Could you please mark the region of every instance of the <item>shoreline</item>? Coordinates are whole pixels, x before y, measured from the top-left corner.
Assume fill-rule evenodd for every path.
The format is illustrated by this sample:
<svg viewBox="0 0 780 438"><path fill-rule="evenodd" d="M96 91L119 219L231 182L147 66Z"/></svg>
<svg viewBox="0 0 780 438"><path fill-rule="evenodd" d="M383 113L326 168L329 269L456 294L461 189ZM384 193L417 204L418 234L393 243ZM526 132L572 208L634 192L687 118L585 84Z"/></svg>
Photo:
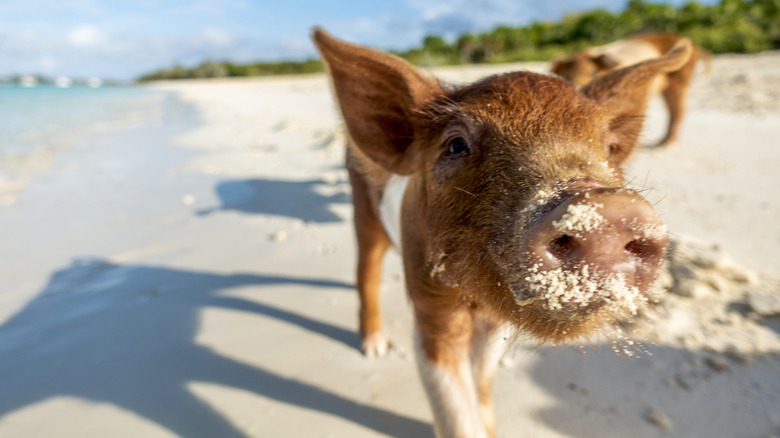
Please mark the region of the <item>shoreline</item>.
<svg viewBox="0 0 780 438"><path fill-rule="evenodd" d="M17 202L0 208L0 224L7 232L4 242L4 250L0 252L0 264L6 267L0 273L6 284L0 299L5 304L12 303L14 308L36 296L33 285L42 285L48 276L43 273L68 263L70 259L107 253L121 246L121 230L126 233L129 221L154 220L155 210L166 211L171 206L153 207L161 203L140 184L152 174L158 179L174 178L168 169L161 169L176 157L186 157L193 153L168 145L167 137L191 129L200 122L195 108L186 109L172 93L161 93L152 106L144 106L146 114L128 118L127 113L107 114L92 129L70 130L67 146L60 149L47 169L29 180ZM153 151L161 146L169 158L165 165ZM9 308L0 305L0 322L9 315Z"/></svg>
<svg viewBox="0 0 780 438"><path fill-rule="evenodd" d="M31 138L16 139L28 143L27 148L10 152L4 150L0 156L0 208L15 203L26 186L50 171L61 155L91 136L108 131L118 131L124 128L152 121L160 115L153 111L158 104L153 101L160 96L140 95L132 96L131 101L119 100L112 102L97 94L107 90L75 90L81 93L85 91L93 93L83 101L81 96L66 97L70 91L48 86L46 90L33 90L20 89L19 92L48 92L58 99L55 109L45 109L42 102L27 109L36 113L38 117L43 117L47 124L36 128L39 132ZM67 120L55 122L57 113L63 111L62 107L67 105L80 106L87 105L110 105L110 112L96 112L93 108L89 113L70 115ZM126 87L121 89L107 89L108 93L124 92L132 88ZM41 96L36 96L35 102L41 101ZM26 130L34 131L31 127Z"/></svg>

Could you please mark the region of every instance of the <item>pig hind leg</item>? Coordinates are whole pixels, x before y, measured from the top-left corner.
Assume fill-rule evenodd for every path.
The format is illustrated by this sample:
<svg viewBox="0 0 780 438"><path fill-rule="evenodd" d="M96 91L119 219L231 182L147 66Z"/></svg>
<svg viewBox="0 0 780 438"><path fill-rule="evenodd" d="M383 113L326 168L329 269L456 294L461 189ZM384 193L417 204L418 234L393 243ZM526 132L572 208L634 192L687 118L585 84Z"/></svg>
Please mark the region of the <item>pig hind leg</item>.
<svg viewBox="0 0 780 438"><path fill-rule="evenodd" d="M359 296L360 306L359 315L361 342L361 349L367 357L381 357L385 355L389 347L389 341L385 338L382 328L381 305L381 294L380 290L383 258L391 243L373 209L372 209L366 182L358 173L350 171L350 179L353 191L354 219L358 248L357 281L356 285Z"/></svg>
<svg viewBox="0 0 780 438"><path fill-rule="evenodd" d="M669 112L669 119L667 132L664 138L659 144L659 146L671 145L679 140L680 129L686 106L686 100L692 77L694 72L695 62L689 62L680 69L667 75L667 85L662 94Z"/></svg>

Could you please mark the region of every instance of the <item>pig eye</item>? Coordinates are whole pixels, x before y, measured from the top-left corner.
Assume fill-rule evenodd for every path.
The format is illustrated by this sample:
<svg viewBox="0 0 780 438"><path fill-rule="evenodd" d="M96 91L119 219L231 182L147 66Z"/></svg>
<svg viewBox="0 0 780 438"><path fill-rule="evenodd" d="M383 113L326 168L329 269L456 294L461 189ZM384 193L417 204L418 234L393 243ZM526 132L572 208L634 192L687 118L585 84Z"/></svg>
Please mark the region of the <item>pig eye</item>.
<svg viewBox="0 0 780 438"><path fill-rule="evenodd" d="M467 155L470 151L468 143L463 137L455 137L448 141L448 155Z"/></svg>

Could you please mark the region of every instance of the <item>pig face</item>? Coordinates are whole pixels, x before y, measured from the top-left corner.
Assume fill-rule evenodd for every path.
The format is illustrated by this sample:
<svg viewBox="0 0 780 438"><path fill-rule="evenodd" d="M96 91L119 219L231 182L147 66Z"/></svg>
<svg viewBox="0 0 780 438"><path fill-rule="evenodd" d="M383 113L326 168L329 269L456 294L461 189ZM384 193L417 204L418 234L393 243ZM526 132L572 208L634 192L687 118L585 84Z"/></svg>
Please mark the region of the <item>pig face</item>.
<svg viewBox="0 0 780 438"><path fill-rule="evenodd" d="M636 194L621 188L624 180L617 166L624 157L606 111L593 101L559 79L528 73L516 73L488 79L444 95L424 109L419 131L427 146L421 175L423 198L428 201L424 235L428 236L427 260L432 278L469 295L469 300L484 303L538 336L553 341L579 336L615 318L632 315L646 300L655 272L662 261L666 246L662 225L645 201ZM591 215L578 220L596 222L587 230L571 216L580 210ZM618 248L606 248L591 239L619 240ZM616 208L625 209L631 207L614 217Z"/></svg>

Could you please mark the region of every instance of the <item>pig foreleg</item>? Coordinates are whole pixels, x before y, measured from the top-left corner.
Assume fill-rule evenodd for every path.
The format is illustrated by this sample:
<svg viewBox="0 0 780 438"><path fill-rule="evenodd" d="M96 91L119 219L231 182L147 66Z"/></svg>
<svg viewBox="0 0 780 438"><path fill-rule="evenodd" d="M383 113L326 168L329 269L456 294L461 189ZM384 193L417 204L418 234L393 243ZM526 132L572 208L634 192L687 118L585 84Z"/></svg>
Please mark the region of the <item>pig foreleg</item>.
<svg viewBox="0 0 780 438"><path fill-rule="evenodd" d="M443 331L436 330L437 336L431 336L431 331L420 330L419 325L416 334L417 363L422 380L433 411L436 436L440 438L488 438L493 436L494 423L490 400L490 389L494 367L482 360L472 361L471 347L473 335L473 319L469 312L463 311L448 318L440 320L438 325ZM476 388L487 381L488 389L486 393ZM482 402L485 395L488 399L487 406Z"/></svg>

